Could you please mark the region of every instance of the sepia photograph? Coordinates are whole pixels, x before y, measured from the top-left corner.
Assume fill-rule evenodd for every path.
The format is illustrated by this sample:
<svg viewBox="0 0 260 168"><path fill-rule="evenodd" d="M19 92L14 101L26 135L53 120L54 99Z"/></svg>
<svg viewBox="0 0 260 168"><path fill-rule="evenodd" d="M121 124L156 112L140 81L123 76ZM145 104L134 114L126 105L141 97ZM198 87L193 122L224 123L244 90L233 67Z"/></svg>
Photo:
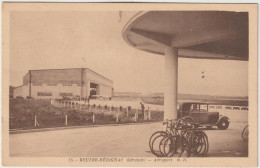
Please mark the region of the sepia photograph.
<svg viewBox="0 0 260 168"><path fill-rule="evenodd" d="M4 166L56 166L115 167L130 166L134 167L191 166L257 166L257 49L257 4L191 4L171 3L167 4L109 3L2 3L3 54L2 61L2 158Z"/></svg>

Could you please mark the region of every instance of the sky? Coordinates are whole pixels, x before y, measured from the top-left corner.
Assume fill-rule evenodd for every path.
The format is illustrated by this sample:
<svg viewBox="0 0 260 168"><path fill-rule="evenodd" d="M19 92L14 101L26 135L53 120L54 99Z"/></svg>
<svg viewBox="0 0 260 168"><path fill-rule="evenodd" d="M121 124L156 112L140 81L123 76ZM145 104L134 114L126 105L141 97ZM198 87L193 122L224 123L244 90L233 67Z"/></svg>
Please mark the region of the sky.
<svg viewBox="0 0 260 168"><path fill-rule="evenodd" d="M10 17L10 85L15 86L21 86L23 77L29 70L44 69L75 68L89 68L110 79L114 82L114 88L116 92L164 93L164 56L144 52L131 47L122 39L122 29L129 19L133 12L123 12L120 20L119 11L111 12L92 12L40 11L13 11ZM178 73L178 93L229 96L248 96L248 61L210 60L179 58Z"/></svg>

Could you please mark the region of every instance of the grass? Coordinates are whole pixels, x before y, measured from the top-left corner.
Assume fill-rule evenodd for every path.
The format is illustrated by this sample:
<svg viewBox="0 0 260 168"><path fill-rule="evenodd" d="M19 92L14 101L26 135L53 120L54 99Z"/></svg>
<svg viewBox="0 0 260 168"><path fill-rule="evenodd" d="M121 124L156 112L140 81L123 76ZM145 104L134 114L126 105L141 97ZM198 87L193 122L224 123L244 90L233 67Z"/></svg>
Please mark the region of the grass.
<svg viewBox="0 0 260 168"><path fill-rule="evenodd" d="M78 126L100 124L115 124L130 123L134 122L135 110L129 110L129 116L127 117L126 109L121 109L119 113L119 122L116 122L116 116L118 109L114 109L114 110L111 114L109 113L101 112L101 109L97 106L95 109L87 110L71 109L67 107L56 107L50 104L50 100L40 100L14 99L10 99L9 110L9 129L28 129L37 128L60 127L65 127L65 122L66 114L68 119L67 122L67 126ZM163 118L163 114L155 111L151 111L151 115L152 121L161 121ZM138 122L146 122L148 121L143 119L143 113L139 111L138 116ZM36 127L34 126L35 118L35 114L37 117L37 121L40 125ZM93 123L93 114L95 114L95 123Z"/></svg>

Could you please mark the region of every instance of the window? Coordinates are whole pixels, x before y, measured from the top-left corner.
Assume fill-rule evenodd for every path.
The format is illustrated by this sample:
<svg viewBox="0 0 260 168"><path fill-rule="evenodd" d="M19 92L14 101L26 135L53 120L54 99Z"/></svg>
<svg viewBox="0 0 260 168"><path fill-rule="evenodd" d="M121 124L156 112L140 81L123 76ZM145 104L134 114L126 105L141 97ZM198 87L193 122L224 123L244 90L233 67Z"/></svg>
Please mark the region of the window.
<svg viewBox="0 0 260 168"><path fill-rule="evenodd" d="M73 96L73 94L71 93L65 93L61 92L60 94L59 92L59 96L63 97L64 96Z"/></svg>
<svg viewBox="0 0 260 168"><path fill-rule="evenodd" d="M37 92L37 96L52 96L52 92Z"/></svg>
<svg viewBox="0 0 260 168"><path fill-rule="evenodd" d="M191 106L190 111L193 112L199 112L199 104L191 104Z"/></svg>
<svg viewBox="0 0 260 168"><path fill-rule="evenodd" d="M207 104L200 104L200 112L207 112L208 110Z"/></svg>

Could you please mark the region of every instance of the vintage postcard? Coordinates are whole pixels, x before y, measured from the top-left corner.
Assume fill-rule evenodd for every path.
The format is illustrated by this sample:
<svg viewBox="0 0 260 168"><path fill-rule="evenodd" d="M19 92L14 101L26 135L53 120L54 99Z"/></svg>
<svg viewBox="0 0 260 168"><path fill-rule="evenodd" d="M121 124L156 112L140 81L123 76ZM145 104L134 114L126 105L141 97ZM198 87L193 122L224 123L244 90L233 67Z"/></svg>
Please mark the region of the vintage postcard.
<svg viewBox="0 0 260 168"><path fill-rule="evenodd" d="M2 3L2 28L3 32L2 51L2 154L3 166L28 166L109 167L194 167L198 166L217 167L242 167L257 166L257 114L257 67L257 23L258 4L236 4L148 3Z"/></svg>

